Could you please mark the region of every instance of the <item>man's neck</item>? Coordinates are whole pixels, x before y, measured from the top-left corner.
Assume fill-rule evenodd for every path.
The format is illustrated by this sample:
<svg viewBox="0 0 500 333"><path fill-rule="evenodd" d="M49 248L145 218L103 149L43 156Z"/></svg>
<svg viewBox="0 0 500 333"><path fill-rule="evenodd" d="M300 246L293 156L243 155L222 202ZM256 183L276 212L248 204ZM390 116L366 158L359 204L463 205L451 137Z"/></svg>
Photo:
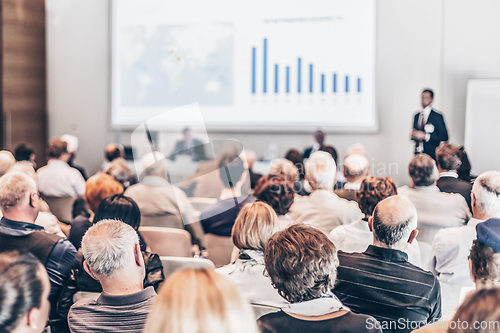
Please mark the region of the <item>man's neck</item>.
<svg viewBox="0 0 500 333"><path fill-rule="evenodd" d="M395 250L404 251L408 243L403 247L403 246L396 244L392 246L388 246L388 245L381 242L375 239L374 238L373 246L374 246L387 249Z"/></svg>
<svg viewBox="0 0 500 333"><path fill-rule="evenodd" d="M473 218L479 220L485 221L493 217L489 215L481 212L473 211Z"/></svg>
<svg viewBox="0 0 500 333"><path fill-rule="evenodd" d="M10 220L20 222L32 223L36 220L36 216L34 219L33 216L27 214L23 211L11 211L7 212L3 211L3 217Z"/></svg>
<svg viewBox="0 0 500 333"><path fill-rule="evenodd" d="M137 293L143 290L143 285L142 281L133 282L126 277L119 278L101 279L98 281L101 283L103 290L106 294L114 296L127 295Z"/></svg>

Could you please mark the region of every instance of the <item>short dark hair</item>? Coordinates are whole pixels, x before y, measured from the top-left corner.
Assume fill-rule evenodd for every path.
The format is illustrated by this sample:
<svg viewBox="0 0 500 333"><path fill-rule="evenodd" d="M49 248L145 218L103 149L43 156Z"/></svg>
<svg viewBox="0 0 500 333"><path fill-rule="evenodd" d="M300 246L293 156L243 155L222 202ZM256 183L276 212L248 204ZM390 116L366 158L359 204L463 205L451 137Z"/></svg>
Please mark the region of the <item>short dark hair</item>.
<svg viewBox="0 0 500 333"><path fill-rule="evenodd" d="M323 151L329 153L331 155L337 165L338 154L336 150L333 146L324 146L319 149L319 151Z"/></svg>
<svg viewBox="0 0 500 333"><path fill-rule="evenodd" d="M286 179L285 175L279 174L274 174L272 175L267 175L260 178L254 189L254 196L260 201L262 201L268 204L273 208L277 215L284 215L288 213L294 201L295 192L293 186L293 184Z"/></svg>
<svg viewBox="0 0 500 333"><path fill-rule="evenodd" d="M47 154L49 158L59 158L63 153L67 153L67 142L64 141L59 138L53 138L49 143L47 150Z"/></svg>
<svg viewBox="0 0 500 333"><path fill-rule="evenodd" d="M472 263L471 272L475 279L480 281L484 283L489 281L500 282L500 253L492 249L486 245L477 240L474 240L470 253L468 258L470 259Z"/></svg>
<svg viewBox="0 0 500 333"><path fill-rule="evenodd" d="M389 177L366 177L361 183L360 190L356 194L357 198L357 202L363 214L368 215L372 215L376 205L381 201L386 198L398 194L396 185L393 180Z"/></svg>
<svg viewBox="0 0 500 333"><path fill-rule="evenodd" d="M463 333L478 332L487 333L498 332L500 320L500 288L483 288L472 292L466 297L453 316L452 322L457 323L463 322L457 325L452 329L450 325L448 332L457 333ZM475 327L479 322L481 327L473 330L472 327ZM482 326L486 323L486 327Z"/></svg>
<svg viewBox="0 0 500 333"><path fill-rule="evenodd" d="M304 166L302 153L298 152L300 151L296 149L289 149L285 155L285 159L286 159L292 162L297 168L299 172L299 175L300 179L304 179L305 171Z"/></svg>
<svg viewBox="0 0 500 333"><path fill-rule="evenodd" d="M424 93L429 93L432 100L434 98L434 94L433 90L432 90L428 88L425 89L421 92Z"/></svg>
<svg viewBox="0 0 500 333"><path fill-rule="evenodd" d="M443 170L455 171L458 170L461 164L460 154L460 149L458 146L448 143L444 143L436 148L436 157L437 165Z"/></svg>
<svg viewBox="0 0 500 333"><path fill-rule="evenodd" d="M266 270L270 277L273 285L281 296L291 303L303 302L320 297L332 289L336 279L336 268L338 264L337 251L335 246L323 232L311 226L297 223L273 235L268 242L265 251L264 258Z"/></svg>
<svg viewBox="0 0 500 333"><path fill-rule="evenodd" d="M0 332L11 332L16 328L24 315L34 308L40 308L41 306L44 288L40 275L40 269L43 265L30 253L22 254L16 251L5 252L0 254Z"/></svg>
<svg viewBox="0 0 500 333"><path fill-rule="evenodd" d="M133 199L122 194L116 194L103 199L98 207L94 217L94 223L108 219L119 220L131 226L136 230L140 227L141 215L139 207Z"/></svg>
<svg viewBox="0 0 500 333"><path fill-rule="evenodd" d="M437 173L436 169L435 162L429 155L423 153L414 156L409 165L409 174L412 179L415 186L429 186L435 183L437 177Z"/></svg>
<svg viewBox="0 0 500 333"><path fill-rule="evenodd" d="M459 148L461 164L457 171L457 173L460 179L470 182L472 177L471 176L471 164L467 154L463 146Z"/></svg>
<svg viewBox="0 0 500 333"><path fill-rule="evenodd" d="M220 159L218 164L220 177L225 188L229 188L234 187L236 183L240 180L245 170L244 164L242 160L239 156L236 156L229 154L224 156Z"/></svg>
<svg viewBox="0 0 500 333"><path fill-rule="evenodd" d="M385 223L381 218L376 206L373 212L372 219L373 232L377 240L388 246L391 246L401 241L408 229L410 224L414 219L410 218L406 220L399 223Z"/></svg>
<svg viewBox="0 0 500 333"><path fill-rule="evenodd" d="M106 159L110 162L117 158L122 156L122 151L118 145L115 145L115 147L111 149L106 149L105 154Z"/></svg>
<svg viewBox="0 0 500 333"><path fill-rule="evenodd" d="M18 161L29 161L31 157L32 154L34 154L34 149L31 145L24 143L20 143L16 148L14 152L14 156L17 162Z"/></svg>

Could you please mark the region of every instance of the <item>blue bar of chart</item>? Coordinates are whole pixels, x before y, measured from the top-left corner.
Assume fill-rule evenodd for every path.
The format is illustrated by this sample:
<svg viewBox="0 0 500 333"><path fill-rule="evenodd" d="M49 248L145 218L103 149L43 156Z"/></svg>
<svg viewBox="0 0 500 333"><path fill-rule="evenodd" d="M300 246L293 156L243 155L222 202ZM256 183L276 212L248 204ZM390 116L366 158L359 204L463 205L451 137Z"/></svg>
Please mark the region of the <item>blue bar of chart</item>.
<svg viewBox="0 0 500 333"><path fill-rule="evenodd" d="M289 74L290 68L288 65L286 68L286 93L289 93Z"/></svg>
<svg viewBox="0 0 500 333"><path fill-rule="evenodd" d="M275 64L275 93L278 93L278 64Z"/></svg>
<svg viewBox="0 0 500 333"><path fill-rule="evenodd" d="M313 91L313 64L310 64L309 69L309 92L312 93Z"/></svg>
<svg viewBox="0 0 500 333"><path fill-rule="evenodd" d="M253 47L252 52L252 93L255 94L256 90L256 81L255 83L256 77L256 72L255 74L256 66L256 49L257 48Z"/></svg>
<svg viewBox="0 0 500 333"><path fill-rule="evenodd" d="M267 91L267 39L264 39L264 46L263 69L263 93L266 93Z"/></svg>
<svg viewBox="0 0 500 333"><path fill-rule="evenodd" d="M337 76L342 77L344 76L335 72L330 74L320 71L317 76L320 80L318 81L320 88L315 90L323 94L327 91L332 91L335 95L339 90ZM262 68L263 72L262 87L262 91L265 95L268 91L268 60L274 62L274 58L268 58L268 40L264 37L263 42L262 57L263 61ZM252 94L256 94L258 89L256 81L257 73L257 47L252 47L251 54L251 90ZM290 82L294 80L291 78L293 67L287 64L282 65L286 68L282 72L284 82L284 90L288 95L290 92ZM297 57L297 93L302 93L302 57ZM279 95L279 86L280 74L279 69L280 63L274 63L274 93ZM309 78L308 92L314 94L314 64L309 62ZM362 77L357 76L353 80L353 86L351 90L361 93L361 83ZM349 94L349 75L345 75L345 93ZM325 77L331 77L332 81L326 80ZM328 86L331 81L332 87ZM270 67L272 71L272 63Z"/></svg>
<svg viewBox="0 0 500 333"><path fill-rule="evenodd" d="M298 58L298 93L302 92L301 91L301 58Z"/></svg>

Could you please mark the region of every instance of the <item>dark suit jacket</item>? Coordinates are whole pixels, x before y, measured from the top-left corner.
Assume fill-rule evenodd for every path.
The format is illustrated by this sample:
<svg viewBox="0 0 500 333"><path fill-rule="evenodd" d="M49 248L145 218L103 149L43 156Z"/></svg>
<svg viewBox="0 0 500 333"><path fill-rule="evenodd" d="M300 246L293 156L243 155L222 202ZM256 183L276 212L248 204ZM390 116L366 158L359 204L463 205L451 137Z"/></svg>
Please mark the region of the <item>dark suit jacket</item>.
<svg viewBox="0 0 500 333"><path fill-rule="evenodd" d="M422 151L435 159L435 150L439 145L443 141L448 141L448 134L446 126L444 120L443 116L439 113L433 110L432 109L427 120L426 125L431 124L434 126L434 131L430 134L430 138L428 142L424 141L423 146L424 150ZM418 111L414 116L413 129L418 130L418 122L420 113ZM418 141L415 146L415 152L417 153L416 149L418 145Z"/></svg>
<svg viewBox="0 0 500 333"><path fill-rule="evenodd" d="M472 184L463 180L457 178L451 177L440 177L437 182L437 185L441 192L452 193L458 193L464 197L470 210L472 211L471 206L471 196Z"/></svg>
<svg viewBox="0 0 500 333"><path fill-rule="evenodd" d="M204 145L200 140L193 139L193 144L192 148L188 152L187 141L185 140L181 140L177 141L174 149L169 159L175 160L177 155L190 155L194 161L198 161L207 159L205 154Z"/></svg>
<svg viewBox="0 0 500 333"><path fill-rule="evenodd" d="M303 157L305 159L309 158L311 154L313 147L311 147L313 146L309 147L304 150Z"/></svg>

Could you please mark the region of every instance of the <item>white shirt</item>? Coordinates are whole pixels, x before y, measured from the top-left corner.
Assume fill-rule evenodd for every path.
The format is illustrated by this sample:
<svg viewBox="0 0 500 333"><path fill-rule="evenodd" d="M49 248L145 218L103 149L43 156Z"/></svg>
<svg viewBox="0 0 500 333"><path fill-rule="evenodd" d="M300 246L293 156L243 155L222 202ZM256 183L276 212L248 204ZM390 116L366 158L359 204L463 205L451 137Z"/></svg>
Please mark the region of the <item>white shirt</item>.
<svg viewBox="0 0 500 333"><path fill-rule="evenodd" d="M235 285L248 302L280 307L284 306L289 303L277 293L279 292L272 286L271 279L263 274L265 267L263 255L262 251L246 250L240 251L240 258L242 253L248 257L248 259L238 259L233 263L217 269L216 272L229 278Z"/></svg>
<svg viewBox="0 0 500 333"><path fill-rule="evenodd" d="M458 174L455 172L441 172L439 175L440 179L441 177L445 177L458 178Z"/></svg>
<svg viewBox="0 0 500 333"><path fill-rule="evenodd" d="M72 196L83 196L85 191L85 180L78 170L69 166L65 161L52 159L48 161L47 165L40 168L37 172L38 188L41 193L47 196L59 197Z"/></svg>
<svg viewBox="0 0 500 333"><path fill-rule="evenodd" d="M357 182L353 183L352 182L348 182L344 185L343 189L348 190L352 190L359 191L361 186L361 182Z"/></svg>
<svg viewBox="0 0 500 333"><path fill-rule="evenodd" d="M346 200L337 196L336 194L328 190L320 189L314 191L308 196L302 196L296 195L294 204L291 206L289 214L293 221L306 223L316 227L323 231L324 233L329 234L331 230L340 225L347 224L363 217L363 216L356 202Z"/></svg>
<svg viewBox="0 0 500 333"><path fill-rule="evenodd" d="M432 246L428 269L436 275L440 281L452 284L458 284L470 287L475 286L470 278L468 258L473 241L477 238L476 229L477 224L485 221L472 218L465 226L453 228L441 229L435 236Z"/></svg>
<svg viewBox="0 0 500 333"><path fill-rule="evenodd" d="M365 221L360 219L349 224L340 226L332 230L329 236L330 239L334 244L338 250L351 253L356 252L360 253L365 251L369 245L373 245L373 234L369 229L368 223ZM403 251L408 254L408 261L417 266L421 267L421 257L420 248L416 239Z"/></svg>

